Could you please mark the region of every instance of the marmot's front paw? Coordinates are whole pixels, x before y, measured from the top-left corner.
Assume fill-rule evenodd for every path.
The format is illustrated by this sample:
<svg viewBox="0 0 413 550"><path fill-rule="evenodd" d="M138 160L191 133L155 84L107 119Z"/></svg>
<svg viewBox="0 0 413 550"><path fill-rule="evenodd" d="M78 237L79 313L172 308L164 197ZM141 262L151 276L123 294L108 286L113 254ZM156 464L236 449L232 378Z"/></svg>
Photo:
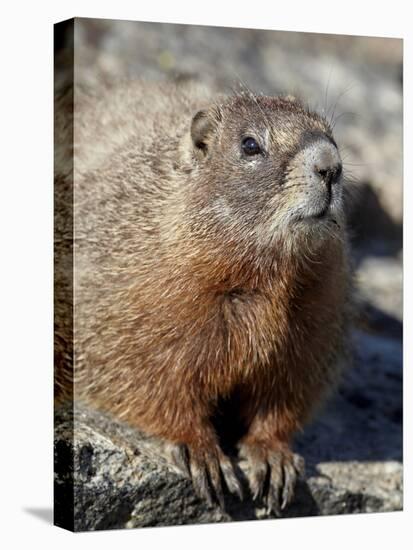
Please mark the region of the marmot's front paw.
<svg viewBox="0 0 413 550"><path fill-rule="evenodd" d="M224 509L224 498L223 494L222 477L230 493L236 494L242 500L242 488L234 472L233 466L229 458L216 446L201 448L196 449L188 445L182 444L173 445L171 454L174 464L187 475L191 477L195 491L200 498L205 498L210 505L214 505L214 496L221 509Z"/></svg>
<svg viewBox="0 0 413 550"><path fill-rule="evenodd" d="M294 454L286 444L274 444L269 448L257 445L253 445L244 443L240 447L240 455L248 460L249 465L248 470L248 479L251 491L254 499L263 499L267 507L267 510L275 512L277 516L281 516L281 511L291 502L294 492L295 485L298 477L304 476L304 460L299 454Z"/></svg>

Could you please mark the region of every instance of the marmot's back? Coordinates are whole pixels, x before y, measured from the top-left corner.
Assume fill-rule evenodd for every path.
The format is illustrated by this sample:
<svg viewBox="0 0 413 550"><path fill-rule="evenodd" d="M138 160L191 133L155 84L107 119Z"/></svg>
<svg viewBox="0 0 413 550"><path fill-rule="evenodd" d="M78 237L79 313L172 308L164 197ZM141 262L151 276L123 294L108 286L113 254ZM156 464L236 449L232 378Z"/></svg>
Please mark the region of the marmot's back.
<svg viewBox="0 0 413 550"><path fill-rule="evenodd" d="M75 153L75 170L77 174L84 174L92 170L110 167L110 161L113 154L124 146L130 153L141 157L144 164L147 160L146 154L158 156L158 145L166 139L170 143L168 150L173 151L172 142L187 129L193 115L210 100L210 91L196 84L151 83L139 82L129 82L109 88L104 86L97 90L85 90L80 87L75 90L75 112L74 131Z"/></svg>

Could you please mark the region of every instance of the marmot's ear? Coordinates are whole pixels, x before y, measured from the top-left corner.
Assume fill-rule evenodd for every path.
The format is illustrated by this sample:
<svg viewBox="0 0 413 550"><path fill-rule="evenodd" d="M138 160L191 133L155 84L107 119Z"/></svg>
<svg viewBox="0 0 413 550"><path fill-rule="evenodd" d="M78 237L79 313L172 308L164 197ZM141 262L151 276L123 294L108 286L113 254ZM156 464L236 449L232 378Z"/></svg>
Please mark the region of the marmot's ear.
<svg viewBox="0 0 413 550"><path fill-rule="evenodd" d="M211 143L211 139L217 127L220 117L217 109L214 108L206 110L201 110L193 117L191 125L191 136L196 154L203 156L207 154L209 144Z"/></svg>

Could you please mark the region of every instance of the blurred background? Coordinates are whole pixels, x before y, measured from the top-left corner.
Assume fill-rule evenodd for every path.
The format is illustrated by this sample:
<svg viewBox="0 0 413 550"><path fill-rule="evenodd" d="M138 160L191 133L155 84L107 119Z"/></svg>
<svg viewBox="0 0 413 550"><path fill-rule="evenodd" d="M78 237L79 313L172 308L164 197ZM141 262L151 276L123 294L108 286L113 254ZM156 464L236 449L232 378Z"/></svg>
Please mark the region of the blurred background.
<svg viewBox="0 0 413 550"><path fill-rule="evenodd" d="M320 416L297 440L296 445L306 458L311 492L330 502L325 509L316 501L320 509L333 513L402 509L402 230L403 44L401 39L378 38L167 24L85 19L75 19L75 83L93 86L99 81L115 82L130 78L142 78L150 80L197 80L220 92L228 92L242 84L256 92L270 95L293 94L333 121L336 140L339 145L347 177L355 182L358 190L349 215L360 310L353 336L355 353L354 366L348 371L338 391ZM56 43L57 48L65 46L66 37L62 36ZM302 515L308 512L293 508L290 515Z"/></svg>

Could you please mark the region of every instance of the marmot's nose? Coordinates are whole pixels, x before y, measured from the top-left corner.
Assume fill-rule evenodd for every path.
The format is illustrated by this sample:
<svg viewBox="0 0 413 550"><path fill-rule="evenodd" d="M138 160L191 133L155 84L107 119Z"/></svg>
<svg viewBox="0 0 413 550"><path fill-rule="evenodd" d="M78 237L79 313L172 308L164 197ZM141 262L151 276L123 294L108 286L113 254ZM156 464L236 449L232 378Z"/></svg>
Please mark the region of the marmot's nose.
<svg viewBox="0 0 413 550"><path fill-rule="evenodd" d="M335 146L328 142L320 142L315 147L313 159L313 168L318 177L330 188L334 184L339 182L342 171L342 164L337 150Z"/></svg>

